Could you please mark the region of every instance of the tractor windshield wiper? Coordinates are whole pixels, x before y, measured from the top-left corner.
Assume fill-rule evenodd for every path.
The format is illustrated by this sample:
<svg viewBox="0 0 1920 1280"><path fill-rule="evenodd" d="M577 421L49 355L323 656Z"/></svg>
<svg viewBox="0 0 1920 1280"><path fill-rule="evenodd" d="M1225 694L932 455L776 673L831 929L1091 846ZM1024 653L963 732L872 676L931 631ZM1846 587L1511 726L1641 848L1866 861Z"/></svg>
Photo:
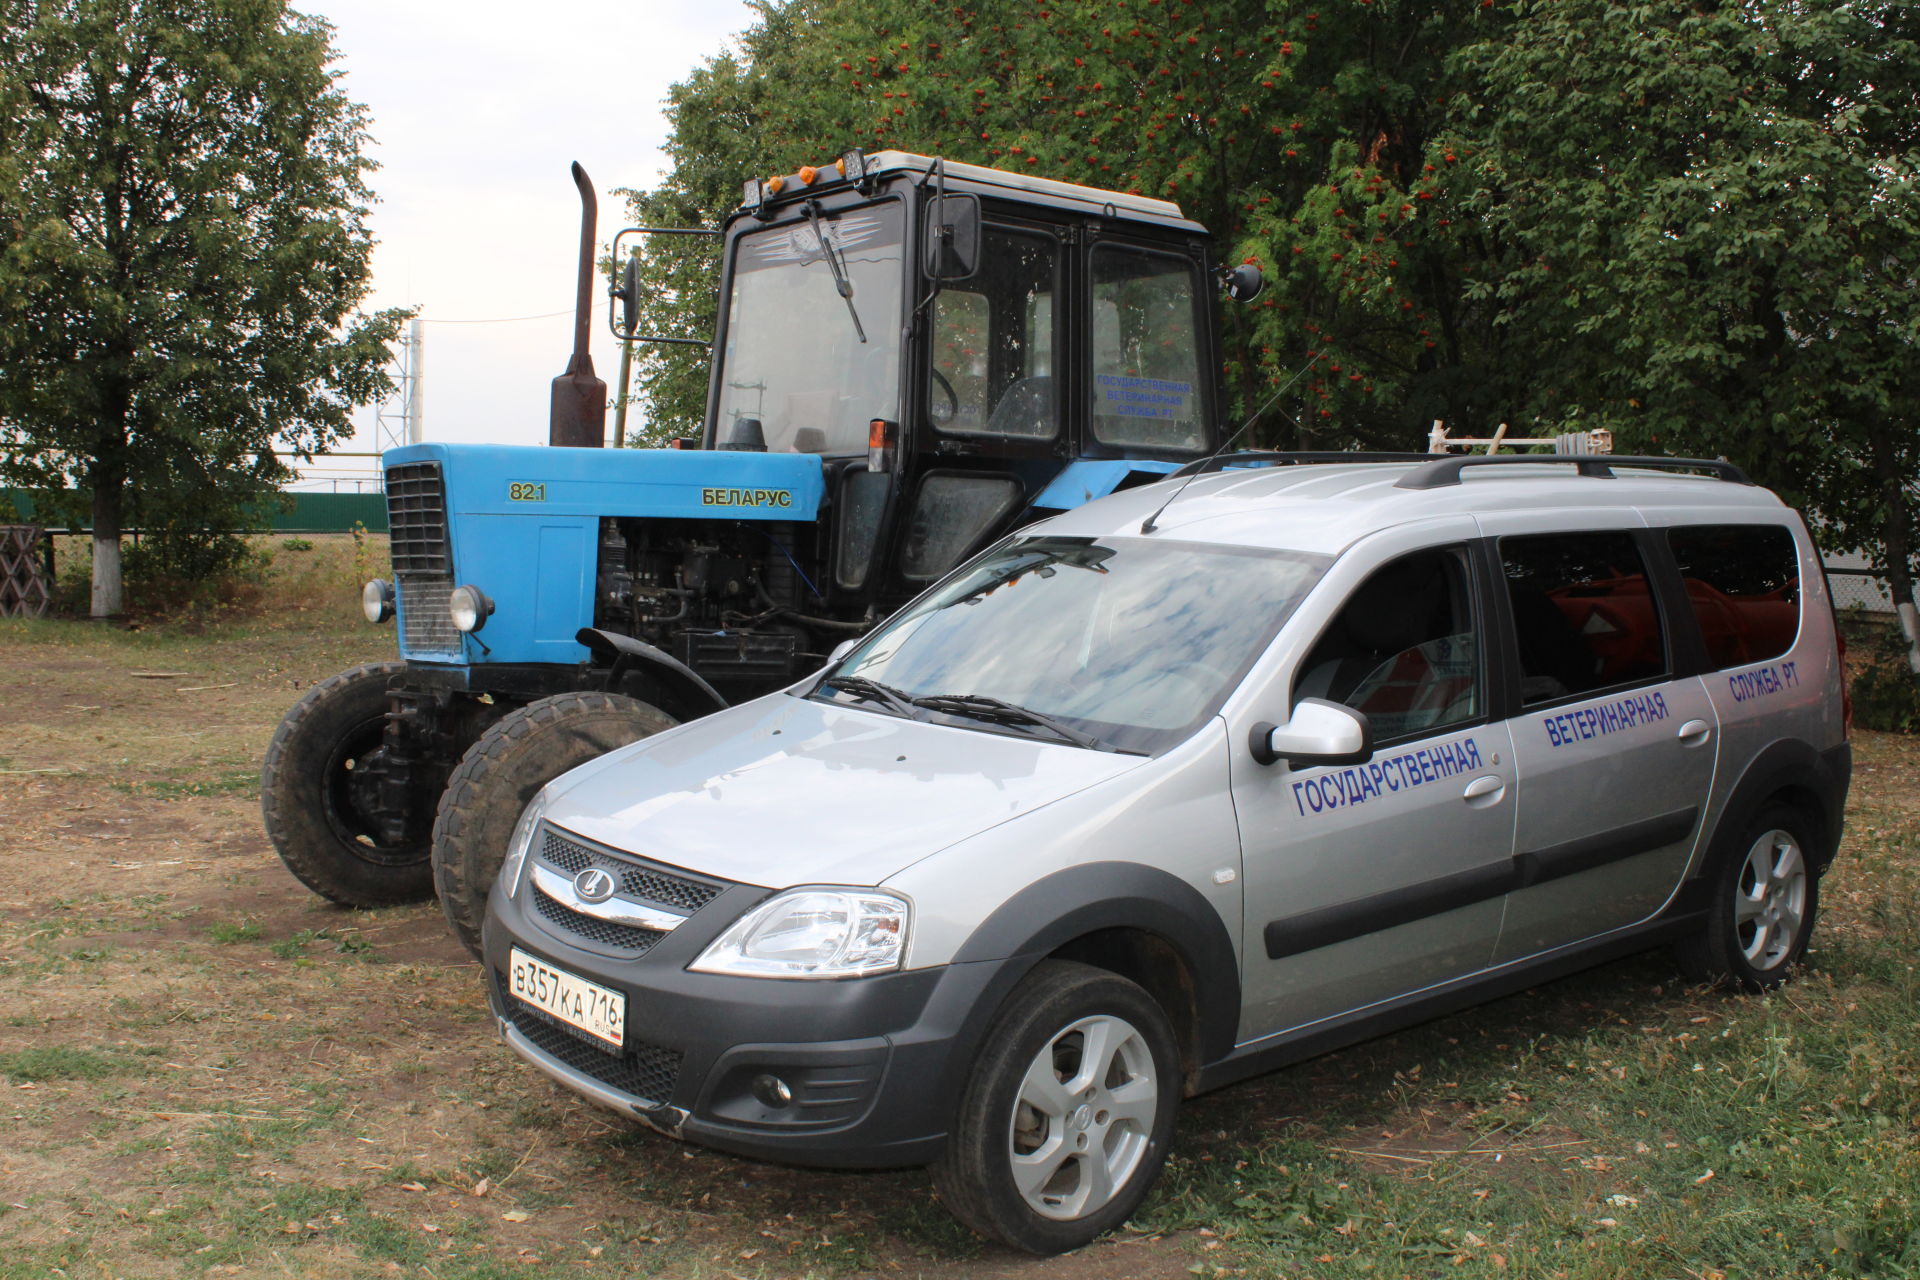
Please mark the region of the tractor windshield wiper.
<svg viewBox="0 0 1920 1280"><path fill-rule="evenodd" d="M922 718L916 712L916 703L903 692L880 682L859 676L834 676L823 681L820 687L844 692L860 700L882 704L903 717L917 720Z"/></svg>
<svg viewBox="0 0 1920 1280"><path fill-rule="evenodd" d="M836 289L845 302L859 341L864 344L868 341L853 301L853 287L838 252L829 239L826 224L818 210L817 202L809 201L803 208L819 241L823 255L833 275Z"/></svg>
<svg viewBox="0 0 1920 1280"><path fill-rule="evenodd" d="M1073 728L1052 717L1025 707L986 695L931 695L911 698L912 705L938 712L963 716L991 723L1028 726L1042 729L1073 745L1088 749L1113 752L1119 749L1094 736Z"/></svg>

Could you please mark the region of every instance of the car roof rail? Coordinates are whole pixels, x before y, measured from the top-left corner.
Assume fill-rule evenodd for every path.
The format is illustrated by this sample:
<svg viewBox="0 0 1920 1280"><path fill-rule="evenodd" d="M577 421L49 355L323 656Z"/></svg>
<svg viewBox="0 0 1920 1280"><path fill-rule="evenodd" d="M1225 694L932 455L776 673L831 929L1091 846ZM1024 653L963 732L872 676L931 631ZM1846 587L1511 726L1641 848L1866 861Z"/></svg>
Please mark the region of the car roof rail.
<svg viewBox="0 0 1920 1280"><path fill-rule="evenodd" d="M1232 467L1259 465L1293 465L1346 463L1423 462L1435 455L1418 452L1346 451L1238 451L1210 456L1185 465L1170 474L1169 479L1213 473Z"/></svg>
<svg viewBox="0 0 1920 1280"><path fill-rule="evenodd" d="M1459 485L1465 468L1522 464L1573 466L1581 476L1597 478L1616 478L1614 468L1622 467L1699 471L1725 482L1751 486L1755 483L1739 467L1723 460L1619 455L1504 454L1492 455L1445 456L1433 459L1405 474L1394 484L1397 489L1424 490Z"/></svg>

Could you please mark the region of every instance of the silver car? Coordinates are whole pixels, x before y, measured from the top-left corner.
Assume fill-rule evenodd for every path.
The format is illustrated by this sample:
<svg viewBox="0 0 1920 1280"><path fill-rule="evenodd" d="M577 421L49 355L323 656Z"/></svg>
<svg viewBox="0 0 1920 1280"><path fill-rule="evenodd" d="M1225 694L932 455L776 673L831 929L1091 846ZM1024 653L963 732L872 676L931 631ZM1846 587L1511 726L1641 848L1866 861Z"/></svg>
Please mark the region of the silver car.
<svg viewBox="0 0 1920 1280"><path fill-rule="evenodd" d="M1835 626L1820 562L1801 518L1727 464L1608 458L1257 466L1286 458L1229 456L1030 527L972 559L808 681L620 749L553 782L525 812L492 896L483 941L501 1033L517 1053L576 1092L687 1141L793 1164L870 1167L931 1164L944 1202L972 1228L1021 1249L1047 1254L1085 1243L1132 1213L1162 1166L1180 1098L1637 950L1673 943L1690 972L1758 989L1780 983L1808 946L1821 874L1836 852L1850 763Z"/></svg>

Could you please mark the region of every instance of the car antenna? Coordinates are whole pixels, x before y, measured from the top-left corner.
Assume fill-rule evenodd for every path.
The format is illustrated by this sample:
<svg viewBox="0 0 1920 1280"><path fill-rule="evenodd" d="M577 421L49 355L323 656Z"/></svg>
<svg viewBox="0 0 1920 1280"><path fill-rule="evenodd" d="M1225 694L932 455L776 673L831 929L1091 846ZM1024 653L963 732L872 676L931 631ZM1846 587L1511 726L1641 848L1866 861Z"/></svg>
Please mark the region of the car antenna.
<svg viewBox="0 0 1920 1280"><path fill-rule="evenodd" d="M1225 453L1271 406L1321 358L1321 353L1312 352L1299 370L1263 402L1236 431L1219 445L1183 482L1141 525L1140 534L1146 534L1154 531L1157 519L1198 475L1203 473L1205 464Z"/></svg>

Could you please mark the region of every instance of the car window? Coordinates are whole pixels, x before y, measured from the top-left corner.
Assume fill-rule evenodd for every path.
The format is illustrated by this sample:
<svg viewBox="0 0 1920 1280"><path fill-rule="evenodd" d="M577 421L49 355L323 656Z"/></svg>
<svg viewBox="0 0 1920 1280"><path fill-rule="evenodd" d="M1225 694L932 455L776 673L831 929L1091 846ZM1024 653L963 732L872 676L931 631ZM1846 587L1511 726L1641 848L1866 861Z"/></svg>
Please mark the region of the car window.
<svg viewBox="0 0 1920 1280"><path fill-rule="evenodd" d="M1325 569L1325 556L1127 537L1069 538L1017 538L990 549L885 623L846 658L833 674L879 681L908 696L985 695L1045 713L1128 751L1158 752L1183 739L1219 707Z"/></svg>
<svg viewBox="0 0 1920 1280"><path fill-rule="evenodd" d="M1394 560L1371 574L1341 608L1301 665L1294 689L1295 701L1310 696L1331 699L1367 715L1377 744L1433 733L1479 718L1484 704L1479 640L1463 550L1456 548L1426 550Z"/></svg>
<svg viewBox="0 0 1920 1280"><path fill-rule="evenodd" d="M1788 651L1798 631L1800 614L1798 555L1789 530L1773 525L1674 527L1667 536L1680 571L1691 610L1699 624L1713 666L1723 669L1769 660Z"/></svg>
<svg viewBox="0 0 1920 1280"><path fill-rule="evenodd" d="M1583 531L1545 535L1502 538L1499 544L1513 618L1521 676L1521 702L1530 706L1664 677L1670 670L1663 626L1641 554L1632 535L1624 531Z"/></svg>

